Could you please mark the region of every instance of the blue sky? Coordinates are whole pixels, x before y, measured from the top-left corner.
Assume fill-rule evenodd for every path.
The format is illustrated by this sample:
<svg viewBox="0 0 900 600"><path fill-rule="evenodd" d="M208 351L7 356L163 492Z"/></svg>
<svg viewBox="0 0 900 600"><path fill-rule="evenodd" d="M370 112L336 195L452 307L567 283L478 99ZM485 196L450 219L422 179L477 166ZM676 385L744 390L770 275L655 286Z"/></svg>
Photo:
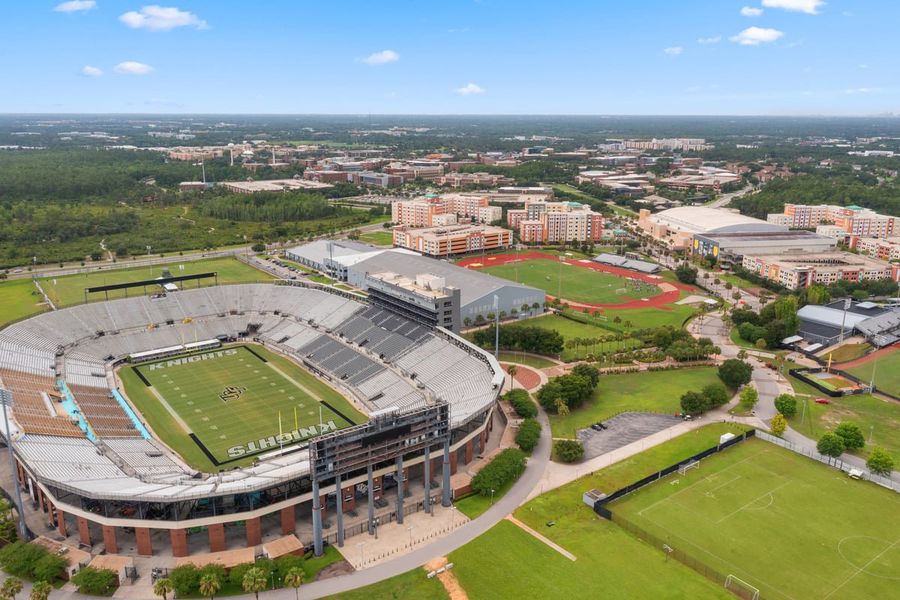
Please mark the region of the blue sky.
<svg viewBox="0 0 900 600"><path fill-rule="evenodd" d="M504 0L306 2L301 0L211 1L163 0L157 5L128 0L8 1L0 27L4 81L0 89L0 112L339 113L651 114L868 115L899 111L900 2L893 0L808 0L558 1Z"/></svg>

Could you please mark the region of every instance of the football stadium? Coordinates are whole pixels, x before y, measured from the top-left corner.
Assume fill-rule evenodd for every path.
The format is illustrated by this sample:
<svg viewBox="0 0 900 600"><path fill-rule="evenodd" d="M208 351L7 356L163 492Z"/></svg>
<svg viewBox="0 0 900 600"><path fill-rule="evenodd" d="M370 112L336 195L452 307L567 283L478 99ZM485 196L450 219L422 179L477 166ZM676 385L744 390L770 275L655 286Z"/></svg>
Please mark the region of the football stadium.
<svg viewBox="0 0 900 600"><path fill-rule="evenodd" d="M344 537L440 503L446 506L452 502L451 476L484 450L504 373L494 358L436 323L422 310L398 310L399 305L306 282L286 281L190 287L191 275L152 282L159 293L83 303L19 321L0 331L0 386L11 400L7 436L13 443L16 476L23 496L46 515L47 525L86 548L101 543L110 554L127 545L143 556L161 552L177 557L259 545L263 539L290 538L321 555L324 544L343 545ZM144 281L106 286L119 291L148 286ZM102 287L84 290L86 296L108 291Z"/></svg>

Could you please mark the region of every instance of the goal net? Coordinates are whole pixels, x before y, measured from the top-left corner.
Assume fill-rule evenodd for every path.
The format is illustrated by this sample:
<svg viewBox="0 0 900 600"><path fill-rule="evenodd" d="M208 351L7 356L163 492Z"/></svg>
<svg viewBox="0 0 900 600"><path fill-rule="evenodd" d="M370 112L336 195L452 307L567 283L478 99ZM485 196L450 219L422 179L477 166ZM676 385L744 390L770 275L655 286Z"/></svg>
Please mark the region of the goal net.
<svg viewBox="0 0 900 600"><path fill-rule="evenodd" d="M615 290L615 293L618 295L622 295L627 293L627 288L619 288Z"/></svg>
<svg viewBox="0 0 900 600"><path fill-rule="evenodd" d="M685 475L690 469L699 468L700 462L699 460L693 460L678 467L678 473L681 475Z"/></svg>
<svg viewBox="0 0 900 600"><path fill-rule="evenodd" d="M759 600L760 594L759 589L744 581L732 574L729 574L726 578L724 588L738 597L748 600Z"/></svg>

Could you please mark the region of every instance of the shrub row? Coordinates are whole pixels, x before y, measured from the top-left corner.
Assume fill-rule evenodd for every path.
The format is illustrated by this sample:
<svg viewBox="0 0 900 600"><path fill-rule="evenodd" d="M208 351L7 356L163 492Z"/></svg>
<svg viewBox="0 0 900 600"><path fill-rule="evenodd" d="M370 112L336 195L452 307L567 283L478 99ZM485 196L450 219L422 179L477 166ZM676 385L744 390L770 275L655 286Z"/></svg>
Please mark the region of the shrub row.
<svg viewBox="0 0 900 600"><path fill-rule="evenodd" d="M473 478L471 483L473 491L483 496L491 495L492 490L496 491L515 480L524 472L526 461L526 455L521 449L509 448L499 453L495 458L478 472Z"/></svg>

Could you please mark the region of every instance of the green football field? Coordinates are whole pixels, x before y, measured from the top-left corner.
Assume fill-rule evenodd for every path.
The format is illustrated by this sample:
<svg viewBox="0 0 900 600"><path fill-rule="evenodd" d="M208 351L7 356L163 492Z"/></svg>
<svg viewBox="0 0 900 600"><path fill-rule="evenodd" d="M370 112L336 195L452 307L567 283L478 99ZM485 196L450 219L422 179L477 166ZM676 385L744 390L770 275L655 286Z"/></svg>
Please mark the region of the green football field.
<svg viewBox="0 0 900 600"><path fill-rule="evenodd" d="M282 446L306 441L321 433L343 428L366 420L340 394L312 375L286 359L256 346L230 346L211 351L128 367L120 371L127 394L157 435L197 469L213 470L246 464L256 456L277 450Z"/></svg>
<svg viewBox="0 0 900 600"><path fill-rule="evenodd" d="M726 575L732 574L759 589L761 598L869 599L894 597L900 586L900 495L867 482L851 480L844 473L761 440L750 440L701 461L699 468L689 470L685 475L673 474L608 506L612 512L665 540L669 546Z"/></svg>
<svg viewBox="0 0 900 600"><path fill-rule="evenodd" d="M478 269L486 273L541 289L553 296L561 295L565 299L582 302L600 304L622 303L630 300L653 297L661 293L657 286L640 282L636 280L632 283L626 278L552 260L540 259L529 259L520 262L494 266L485 266Z"/></svg>

